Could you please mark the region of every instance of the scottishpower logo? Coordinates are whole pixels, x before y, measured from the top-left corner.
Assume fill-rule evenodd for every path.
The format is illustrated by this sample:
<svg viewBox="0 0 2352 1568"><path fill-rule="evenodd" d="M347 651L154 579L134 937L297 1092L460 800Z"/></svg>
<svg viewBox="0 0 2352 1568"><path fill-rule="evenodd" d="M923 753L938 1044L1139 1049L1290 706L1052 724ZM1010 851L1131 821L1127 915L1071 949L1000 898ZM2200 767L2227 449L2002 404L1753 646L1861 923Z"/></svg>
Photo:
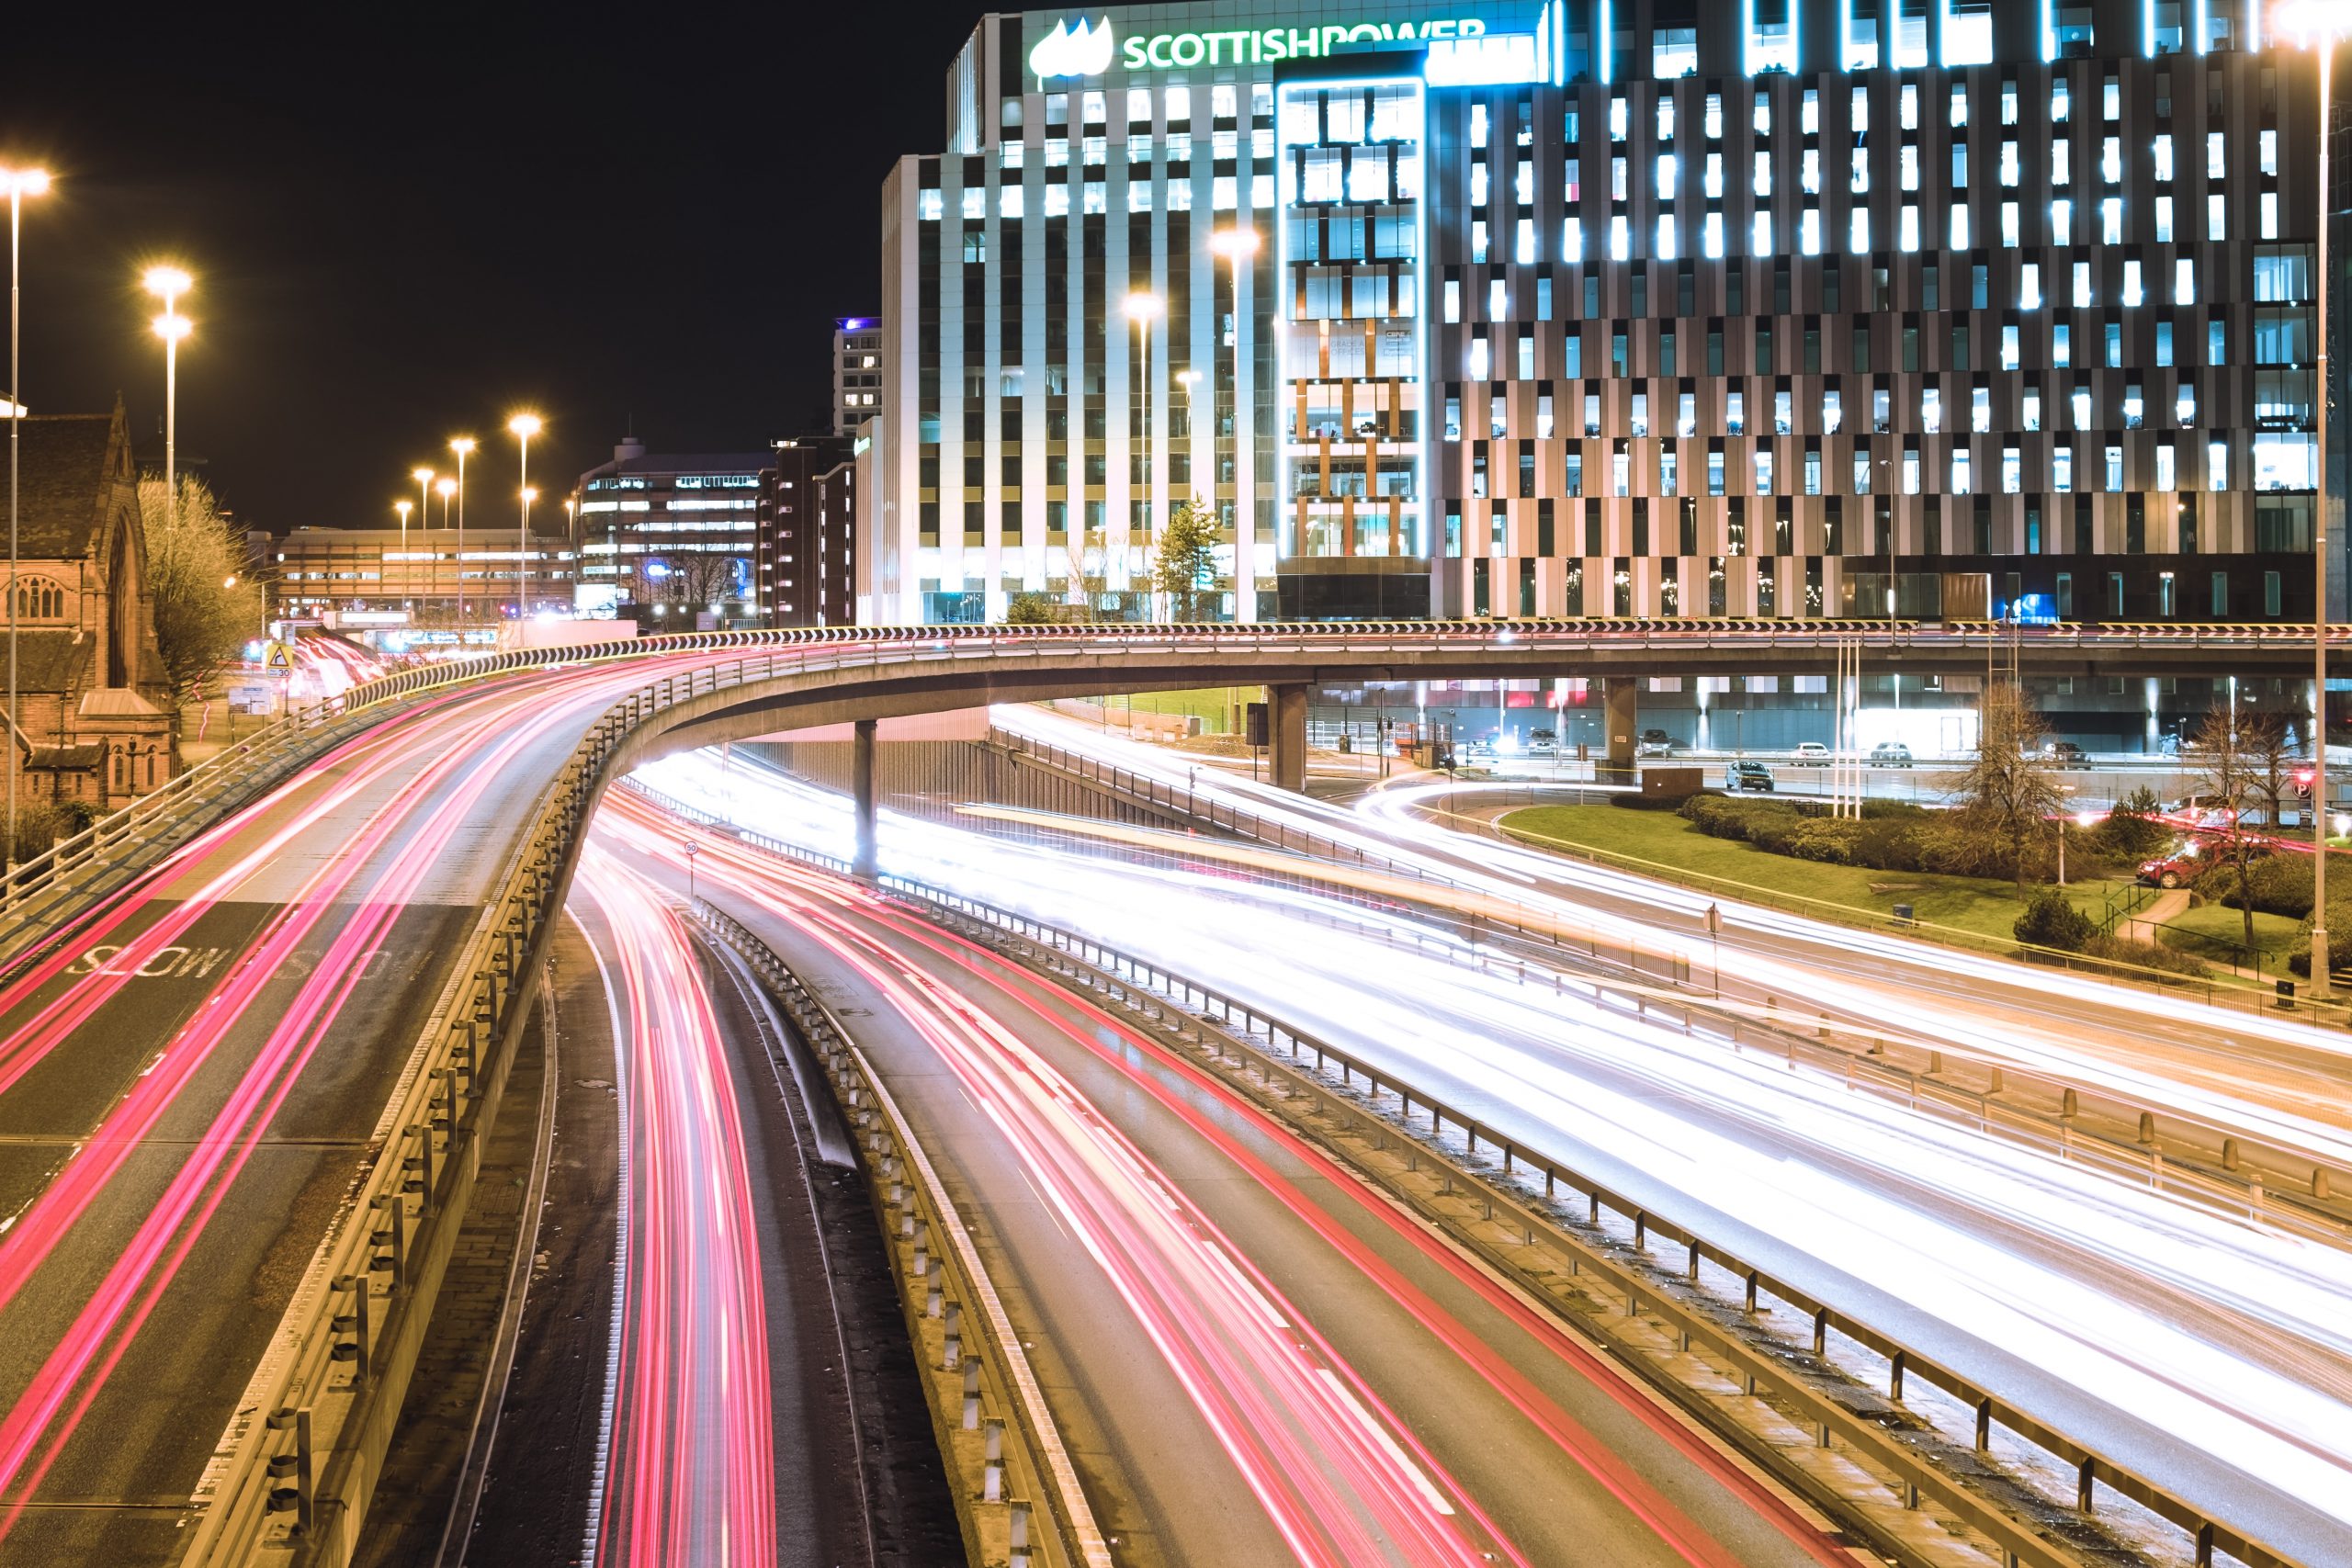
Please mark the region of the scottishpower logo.
<svg viewBox="0 0 2352 1568"><path fill-rule="evenodd" d="M1040 78L1099 75L1108 68L1113 58L1114 36L1107 16L1092 27L1082 17L1073 25L1062 21L1032 49L1027 59L1031 71Z"/></svg>

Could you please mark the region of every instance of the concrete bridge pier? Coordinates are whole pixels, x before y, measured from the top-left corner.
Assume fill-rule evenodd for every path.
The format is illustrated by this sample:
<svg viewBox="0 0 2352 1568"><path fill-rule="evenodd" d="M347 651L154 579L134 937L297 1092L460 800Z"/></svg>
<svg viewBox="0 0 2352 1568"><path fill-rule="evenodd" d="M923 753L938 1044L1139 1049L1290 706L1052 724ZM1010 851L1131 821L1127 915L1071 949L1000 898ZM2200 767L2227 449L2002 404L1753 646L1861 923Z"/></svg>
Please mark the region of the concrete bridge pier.
<svg viewBox="0 0 2352 1568"><path fill-rule="evenodd" d="M1608 676L1603 682L1606 708L1606 752L1596 769L1596 783L1629 784L1637 782L1636 750L1639 683L1637 677Z"/></svg>
<svg viewBox="0 0 2352 1568"><path fill-rule="evenodd" d="M1306 791L1307 684L1295 683L1268 685L1272 782L1279 788L1299 793Z"/></svg>
<svg viewBox="0 0 2352 1568"><path fill-rule="evenodd" d="M876 829L876 793L875 771L876 718L861 718L854 721L852 772L854 817L854 875L871 882L877 874Z"/></svg>

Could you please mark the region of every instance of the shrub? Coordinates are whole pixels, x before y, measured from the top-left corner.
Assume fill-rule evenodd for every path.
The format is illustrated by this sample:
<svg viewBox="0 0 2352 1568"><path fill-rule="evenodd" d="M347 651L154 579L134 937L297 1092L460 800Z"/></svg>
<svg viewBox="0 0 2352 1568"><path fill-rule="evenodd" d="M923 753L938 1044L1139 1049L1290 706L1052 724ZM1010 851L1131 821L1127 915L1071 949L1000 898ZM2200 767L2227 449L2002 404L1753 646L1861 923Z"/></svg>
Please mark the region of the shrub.
<svg viewBox="0 0 2352 1568"><path fill-rule="evenodd" d="M2038 894L2013 925L2013 933L2022 943L2070 952L2080 952L2097 936L2097 925L2061 892L2052 889Z"/></svg>
<svg viewBox="0 0 2352 1568"><path fill-rule="evenodd" d="M2328 924L2331 970L2338 972L2352 967L2352 897L2340 902L2332 901L2328 907ZM2297 948L2289 954L2288 964L2291 974L2308 978L2311 971L2310 950L2312 923L2307 913L2297 930Z"/></svg>
<svg viewBox="0 0 2352 1568"><path fill-rule="evenodd" d="M1801 818L1789 834L1785 849L1780 852L1802 860L1839 864L1856 864L1855 852L1863 832L1863 823L1849 820Z"/></svg>
<svg viewBox="0 0 2352 1568"><path fill-rule="evenodd" d="M1653 795L1637 791L1611 793L1608 803L1616 807L1637 810L1680 812L1685 806L1702 797L1706 792L1701 791L1687 795Z"/></svg>
<svg viewBox="0 0 2352 1568"><path fill-rule="evenodd" d="M2206 974L2206 965L2191 955L2160 944L2110 935L2092 937L2080 950L2086 955L2117 963L2187 976Z"/></svg>

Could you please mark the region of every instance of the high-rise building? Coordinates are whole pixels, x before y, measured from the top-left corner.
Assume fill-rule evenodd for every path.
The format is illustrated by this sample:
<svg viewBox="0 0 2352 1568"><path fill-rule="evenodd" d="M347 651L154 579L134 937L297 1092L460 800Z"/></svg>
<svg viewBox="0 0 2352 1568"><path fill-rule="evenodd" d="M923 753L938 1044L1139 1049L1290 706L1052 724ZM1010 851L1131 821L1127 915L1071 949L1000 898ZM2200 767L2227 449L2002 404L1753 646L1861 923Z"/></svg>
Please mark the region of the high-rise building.
<svg viewBox="0 0 2352 1568"><path fill-rule="evenodd" d="M833 337L833 434L850 436L880 410L883 381L881 322L873 317L838 318Z"/></svg>
<svg viewBox="0 0 2352 1568"><path fill-rule="evenodd" d="M846 493L835 497L826 490L828 478L845 469L851 458L852 441L839 435L775 440L766 479L769 494L758 539L755 570L763 624L774 626L806 626L850 623L846 585L838 568L827 564L842 558L851 540L834 533L854 528L854 514L845 509Z"/></svg>
<svg viewBox="0 0 2352 1568"><path fill-rule="evenodd" d="M2263 0L1509 0L1447 6L1366 0L1354 4L1151 6L989 16L949 72L947 150L903 159L884 184L883 386L864 533L872 619L997 617L1024 590L1142 615L1151 539L1175 503L1197 497L1223 518L1227 615L2010 615L2081 620L2309 619L2312 613L2316 92L2313 57L2269 36Z"/></svg>

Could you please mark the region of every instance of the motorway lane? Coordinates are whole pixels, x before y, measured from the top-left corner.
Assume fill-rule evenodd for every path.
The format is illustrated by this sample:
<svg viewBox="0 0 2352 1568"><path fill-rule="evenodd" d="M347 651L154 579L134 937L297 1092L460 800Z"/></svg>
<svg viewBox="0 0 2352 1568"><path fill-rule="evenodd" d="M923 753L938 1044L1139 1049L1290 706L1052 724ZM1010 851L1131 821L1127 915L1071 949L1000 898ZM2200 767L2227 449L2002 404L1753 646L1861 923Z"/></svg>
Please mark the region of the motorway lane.
<svg viewBox="0 0 2352 1568"><path fill-rule="evenodd" d="M773 1563L778 1551L769 1324L733 1052L722 1038L708 987L676 909L593 842L581 866L578 911L611 1002L624 1142L618 1339L609 1374L612 1412L600 1490L588 1527L595 1562L642 1568Z"/></svg>
<svg viewBox="0 0 2352 1568"><path fill-rule="evenodd" d="M0 1562L168 1559L192 1487L337 1204L503 852L522 828L526 802L569 755L583 725L610 700L609 683L534 676L428 699L340 748L329 761L195 840L0 991Z"/></svg>
<svg viewBox="0 0 2352 1568"><path fill-rule="evenodd" d="M2126 1181L1847 1089L1837 1077L1683 1032L1677 1019L1632 1020L1544 985L1524 987L1360 933L1381 918L1351 910L1337 923L1308 924L1314 897L1237 879L1221 865L1189 873L1046 852L885 815L882 865L1031 913L1217 985L1372 1060L1973 1377L2076 1436L2131 1460L2234 1522L2280 1533L2319 1560L2351 1559L2352 1432L2352 1256L2208 1213ZM838 836L844 803L707 755L668 759L644 772L653 787L706 807L733 807L764 831L821 843ZM1193 857L1263 852L1177 840Z"/></svg>
<svg viewBox="0 0 2352 1568"><path fill-rule="evenodd" d="M1844 1555L1567 1341L1521 1319L1496 1290L1311 1152L1091 1008L831 884L718 841L697 861L700 889L761 932L829 1001L883 1072L976 1227L1123 1561L1144 1562L1600 1561L1632 1563L1846 1562ZM649 858L676 855L675 829L640 829L637 848ZM609 813L643 823L642 808L618 799Z"/></svg>
<svg viewBox="0 0 2352 1568"><path fill-rule="evenodd" d="M1421 819L1416 813L1524 788L1402 781L1369 791L1352 810L1202 767L1183 754L1101 733L1026 705L993 709L994 723L1265 816L1544 910L1611 942L1636 941L1646 954L1682 952L1699 976L1720 955L1727 980L1876 1029L1892 1028L1922 1043L2118 1093L2280 1144L2342 1168L2352 1164L2352 1041L2310 1025L2054 971L2030 970L1997 958L1823 922L1461 832ZM1722 939L1709 942L1703 920L1710 904L1721 908Z"/></svg>

